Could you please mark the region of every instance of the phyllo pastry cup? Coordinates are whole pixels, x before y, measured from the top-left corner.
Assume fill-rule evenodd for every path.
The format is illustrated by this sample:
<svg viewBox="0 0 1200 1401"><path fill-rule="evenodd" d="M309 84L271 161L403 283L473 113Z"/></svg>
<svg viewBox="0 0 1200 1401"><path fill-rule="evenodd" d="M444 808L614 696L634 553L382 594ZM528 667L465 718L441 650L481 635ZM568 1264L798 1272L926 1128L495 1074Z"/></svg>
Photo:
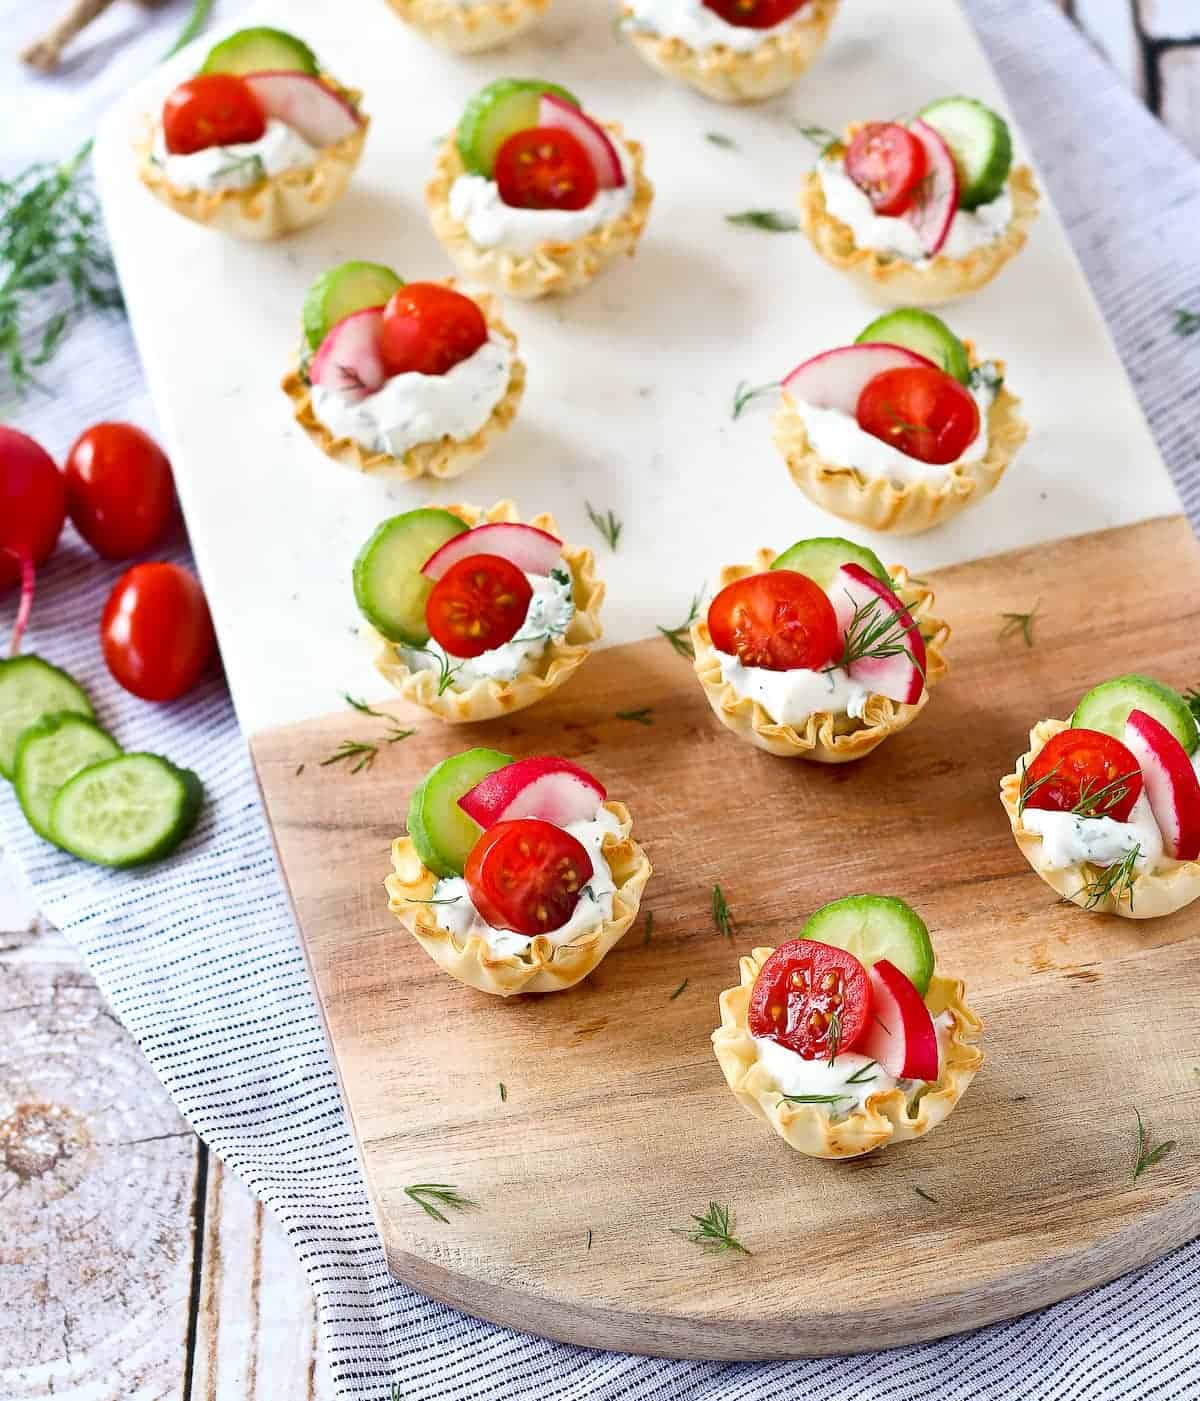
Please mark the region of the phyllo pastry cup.
<svg viewBox="0 0 1200 1401"><path fill-rule="evenodd" d="M774 948L758 947L740 961L740 985L724 990L719 997L721 1024L712 1034L713 1049L730 1089L746 1109L769 1124L781 1138L800 1153L828 1160L859 1156L886 1145L921 1138L949 1116L983 1063L983 1051L973 1043L983 1030L981 1020L965 1004L963 982L933 974L924 1000L933 1018L949 1010L953 1022L939 1079L914 1091L897 1086L868 1096L863 1106L840 1118L832 1118L821 1105L788 1103L780 1087L761 1062L748 1026L748 1010L754 982Z"/></svg>
<svg viewBox="0 0 1200 1401"><path fill-rule="evenodd" d="M511 681L481 679L463 691L448 687L438 695L438 675L432 670L411 670L402 659L398 644L392 643L364 620L359 631L370 649L374 666L406 701L424 708L448 723L480 722L515 712L537 703L562 686L586 660L593 645L602 635L600 612L607 585L596 577L593 551L564 543L562 553L564 565L571 575L575 613L562 638L551 638L533 669L519 674ZM514 502L504 499L487 510L467 504L436 506L461 518L469 527L496 522L522 523ZM561 539L561 533L554 517L545 512L523 522Z"/></svg>
<svg viewBox="0 0 1200 1401"><path fill-rule="evenodd" d="M928 587L913 582L904 566L889 566L892 588L920 629L926 648L925 685L916 703L900 703L879 695L870 696L861 719L815 711L801 728L775 722L760 702L739 694L722 676L719 658L703 615L690 628L695 656L694 669L713 712L722 725L741 738L775 756L827 763L845 763L868 755L890 735L909 727L927 704L931 687L944 677L949 669L943 650L950 635L950 625L932 614L934 595ZM770 568L778 552L760 548L754 564L725 566L719 574L719 588Z"/></svg>
<svg viewBox="0 0 1200 1401"><path fill-rule="evenodd" d="M463 942L436 922L435 908L426 903L432 898L438 878L424 865L407 835L396 839L391 847L393 872L385 881L391 912L446 973L479 991L505 997L520 993L549 993L569 988L591 973L633 924L652 868L644 850L630 838L631 816L623 804L609 800L602 806L620 822L619 834L606 834L601 849L616 885L610 919L567 944L556 945L546 935L535 936L520 953L496 953L482 936L472 935Z"/></svg>
<svg viewBox="0 0 1200 1401"><path fill-rule="evenodd" d="M475 53L503 46L533 26L548 7L550 0L475 0L465 5L446 0L387 0L398 15L431 42L457 53Z"/></svg>

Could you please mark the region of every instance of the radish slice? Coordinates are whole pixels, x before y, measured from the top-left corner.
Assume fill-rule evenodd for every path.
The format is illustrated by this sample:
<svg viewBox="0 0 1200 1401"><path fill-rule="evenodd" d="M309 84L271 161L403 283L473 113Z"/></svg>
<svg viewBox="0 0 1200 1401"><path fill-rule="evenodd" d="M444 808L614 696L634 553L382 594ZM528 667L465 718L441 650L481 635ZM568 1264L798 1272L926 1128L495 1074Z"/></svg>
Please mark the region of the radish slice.
<svg viewBox="0 0 1200 1401"><path fill-rule="evenodd" d="M939 1074L939 1049L933 1019L920 994L905 974L887 960L880 960L869 970L873 999L873 1018L866 1035L853 1047L854 1051L878 1062L888 1074L898 1079L936 1081Z"/></svg>
<svg viewBox="0 0 1200 1401"><path fill-rule="evenodd" d="M901 217L914 228L927 255L934 256L945 242L959 202L959 179L953 156L942 137L928 124L917 118L908 128L926 149L927 171L912 205Z"/></svg>
<svg viewBox="0 0 1200 1401"><path fill-rule="evenodd" d="M1166 854L1174 860L1188 861L1200 858L1200 781L1183 746L1161 722L1140 710L1133 710L1128 717L1124 732L1124 742L1137 759L1144 779L1144 790L1161 833Z"/></svg>
<svg viewBox="0 0 1200 1401"><path fill-rule="evenodd" d="M825 352L799 365L782 382L783 388L794 397L816 408L839 410L853 418L861 392L868 382L883 372L894 369L933 366L934 362L915 352L900 346L880 342L853 345Z"/></svg>
<svg viewBox="0 0 1200 1401"><path fill-rule="evenodd" d="M322 342L309 367L310 383L338 392L352 402L358 402L383 386L387 378L380 351L382 313L379 308L368 308L352 314L336 324Z"/></svg>
<svg viewBox="0 0 1200 1401"><path fill-rule="evenodd" d="M626 184L625 173L615 147L604 129L575 106L549 93L543 93L540 99L538 121L540 126L566 130L582 144L596 173L600 190L618 188Z"/></svg>
<svg viewBox="0 0 1200 1401"><path fill-rule="evenodd" d="M915 704L922 696L927 661L925 645L918 626L898 596L860 565L848 562L837 571L828 590L842 636L847 634L857 611L875 606L871 614L859 615L858 630L893 617L894 623L883 635L881 641L901 650L884 657L864 656L849 663L848 674L873 692L901 703Z"/></svg>
<svg viewBox="0 0 1200 1401"><path fill-rule="evenodd" d="M563 826L573 822L593 820L607 792L588 771L564 759L551 756L542 756L517 761L489 775L457 801L462 810L485 830L499 822L525 818L538 818Z"/></svg>
<svg viewBox="0 0 1200 1401"><path fill-rule="evenodd" d="M314 76L288 71L250 73L243 80L249 85L265 115L275 118L295 130L304 140L317 147L324 147L345 139L359 128L362 119L354 108Z"/></svg>
<svg viewBox="0 0 1200 1401"><path fill-rule="evenodd" d="M463 558L476 554L488 554L505 558L527 574L546 576L561 562L562 541L544 531L528 525L513 523L492 523L477 527L455 537L435 551L421 568L421 574L430 579L439 581L449 568Z"/></svg>

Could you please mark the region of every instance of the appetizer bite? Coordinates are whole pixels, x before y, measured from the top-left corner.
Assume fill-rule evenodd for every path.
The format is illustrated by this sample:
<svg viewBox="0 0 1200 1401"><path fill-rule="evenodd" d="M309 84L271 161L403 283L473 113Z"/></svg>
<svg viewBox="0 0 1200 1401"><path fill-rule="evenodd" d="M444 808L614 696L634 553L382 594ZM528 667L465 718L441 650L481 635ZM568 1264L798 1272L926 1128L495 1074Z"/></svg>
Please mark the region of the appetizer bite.
<svg viewBox="0 0 1200 1401"><path fill-rule="evenodd" d="M500 79L486 86L468 102L457 128L441 148L426 195L433 230L463 274L523 300L565 294L582 288L619 255L634 253L652 204L653 188L645 176L641 145L624 137L617 123L599 123L584 113L577 98L559 86L538 80Z"/></svg>
<svg viewBox="0 0 1200 1401"><path fill-rule="evenodd" d="M278 29L258 27L240 31L214 46L197 75L179 84L168 96L157 120L148 120L138 146L140 179L160 200L185 217L248 240L269 240L307 226L323 217L344 192L362 153L369 120L359 109L360 94L345 88L322 69L311 49L299 38Z"/></svg>
<svg viewBox="0 0 1200 1401"><path fill-rule="evenodd" d="M787 89L811 64L824 44L839 0L624 0L620 27L645 62L668 77L684 82L718 102L747 103L765 100Z"/></svg>
<svg viewBox="0 0 1200 1401"><path fill-rule="evenodd" d="M523 524L512 501L501 501L487 511L469 505L433 506L404 513L382 523L360 551L354 567L354 592L376 668L405 699L452 723L481 721L529 707L560 687L585 660L602 631L599 616L606 586L595 576L592 550L563 544L554 517L544 513Z"/></svg>
<svg viewBox="0 0 1200 1401"><path fill-rule="evenodd" d="M973 1043L983 1029L980 1020L965 1004L963 982L939 975L927 928L915 911L898 899L862 894L836 901L815 912L797 938L774 949L762 946L740 960L741 983L720 994L721 1026L712 1034L713 1049L730 1088L741 1103L795 1149L809 1156L831 1159L855 1157L885 1145L922 1137L949 1116L983 1062L983 1052Z"/></svg>
<svg viewBox="0 0 1200 1401"><path fill-rule="evenodd" d="M540 18L551 0L388 0L391 6L401 18L430 41L454 52L475 53L502 46L526 31Z"/></svg>
<svg viewBox="0 0 1200 1401"><path fill-rule="evenodd" d="M912 123L872 122L850 126L844 139L831 141L806 179L800 194L801 224L819 255L854 280L867 296L886 305L937 305L968 294L987 284L1020 249L1037 214L1038 192L1029 167L1014 167L1009 127L999 115L973 99L955 96L930 103Z"/></svg>
<svg viewBox="0 0 1200 1401"><path fill-rule="evenodd" d="M405 835L392 846L393 873L385 880L390 910L436 962L453 977L481 991L502 996L525 992L553 992L569 988L593 971L633 923L652 868L643 850L630 839L631 818L623 804L607 800L605 788L589 773L566 759L548 756L516 760L495 751L476 747L435 765L411 798Z"/></svg>
<svg viewBox="0 0 1200 1401"><path fill-rule="evenodd" d="M1069 722L1047 718L1032 728L1029 749L1001 783L1001 797L1017 843L1030 865L1064 899L1086 910L1142 920L1172 913L1200 897L1200 731L1190 703L1172 688L1144 675L1128 674L1099 685L1082 698Z"/></svg>
<svg viewBox="0 0 1200 1401"><path fill-rule="evenodd" d="M406 479L428 475L444 479L458 476L479 461L514 418L524 390L525 367L516 354L517 338L501 319L495 299L486 294L468 295L457 290L453 281L405 283L391 268L354 260L322 274L308 291L303 308L303 338L296 365L282 380L296 419L324 454L357 470Z"/></svg>
<svg viewBox="0 0 1200 1401"><path fill-rule="evenodd" d="M932 615L933 592L915 583L901 565L887 571L872 550L837 537L801 540L779 555L768 549L759 550L755 565L729 565L719 573L720 588L703 618L693 624L694 669L716 716L727 729L773 755L834 764L858 759L913 722L928 700L929 688L947 673L943 651L950 627Z"/></svg>
<svg viewBox="0 0 1200 1401"><path fill-rule="evenodd" d="M886 314L866 326L853 345L827 351L801 364L782 381L783 398L774 423L774 439L796 485L815 503L840 518L874 531L913 535L947 521L994 489L1029 431L1019 414L1020 401L1007 389L1004 361L979 359L971 342L960 341L937 315L906 308Z"/></svg>

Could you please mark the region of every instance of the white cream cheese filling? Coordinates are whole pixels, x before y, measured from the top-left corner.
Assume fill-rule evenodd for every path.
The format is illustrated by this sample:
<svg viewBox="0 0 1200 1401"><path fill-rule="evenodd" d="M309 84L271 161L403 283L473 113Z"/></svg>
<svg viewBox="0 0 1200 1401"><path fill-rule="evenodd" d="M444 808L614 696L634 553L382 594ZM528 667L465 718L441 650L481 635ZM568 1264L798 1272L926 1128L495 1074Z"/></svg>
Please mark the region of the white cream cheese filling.
<svg viewBox="0 0 1200 1401"><path fill-rule="evenodd" d="M822 712L861 718L871 692L859 682L852 679L844 669L835 667L819 671L800 669L781 671L746 666L736 657L717 650L722 676L739 697L757 701L775 723L798 727L803 725L812 714Z"/></svg>
<svg viewBox="0 0 1200 1401"><path fill-rule="evenodd" d="M756 50L770 39L786 32L807 17L807 5L780 23L765 29L733 25L697 0L626 0L625 28L678 40L694 50L705 50L719 46L744 54Z"/></svg>
<svg viewBox="0 0 1200 1401"><path fill-rule="evenodd" d="M248 188L284 171L314 164L318 152L289 126L275 118L269 118L263 135L257 141L210 147L188 154L172 154L167 149L161 124L155 128L152 159L162 170L169 183L179 189L215 192Z"/></svg>

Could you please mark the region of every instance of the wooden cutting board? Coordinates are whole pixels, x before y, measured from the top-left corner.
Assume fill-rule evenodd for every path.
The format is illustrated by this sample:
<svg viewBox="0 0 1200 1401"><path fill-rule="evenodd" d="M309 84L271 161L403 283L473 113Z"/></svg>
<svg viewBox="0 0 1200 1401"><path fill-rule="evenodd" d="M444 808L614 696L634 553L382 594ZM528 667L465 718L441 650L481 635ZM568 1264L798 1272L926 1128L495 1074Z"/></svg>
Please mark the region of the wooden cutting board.
<svg viewBox="0 0 1200 1401"><path fill-rule="evenodd" d="M660 638L605 650L550 702L505 721L459 730L393 706L417 732L358 775L321 763L343 739L377 737L383 723L348 711L261 735L251 744L392 1271L422 1292L502 1324L584 1345L678 1356L757 1358L833 1353L913 1342L1015 1315L1116 1277L1200 1233L1200 941L1196 909L1144 924L1090 915L1058 903L1018 854L996 792L1036 719L1066 715L1084 689L1118 670L1146 670L1182 686L1198 680L1195 644L1200 554L1183 520L1172 517L952 568L931 575L939 614L951 622L950 673L917 723L860 764L833 768L774 759L739 743L713 719L689 666ZM709 1047L720 990L736 982L739 953L788 938L821 902L862 890L902 895L927 918L943 970L962 977L985 1024L985 1067L948 1123L925 1140L841 1165L800 1158L734 1102ZM591 979L568 993L500 1001L466 989L443 975L388 913L382 884L413 786L432 763L471 744L566 755L587 765L628 806L655 867L639 921ZM749 1255L710 1256L672 1231L713 1200L728 1205ZM407 1184L449 1182L479 1207L436 1224L403 1195ZM1153 1136L1179 1145L1133 1183L1137 1108ZM1002 611L1029 611L1041 599L1032 648L998 636ZM735 921L731 940L713 928L711 891L720 882ZM653 712L648 726L615 717L645 706Z"/></svg>

